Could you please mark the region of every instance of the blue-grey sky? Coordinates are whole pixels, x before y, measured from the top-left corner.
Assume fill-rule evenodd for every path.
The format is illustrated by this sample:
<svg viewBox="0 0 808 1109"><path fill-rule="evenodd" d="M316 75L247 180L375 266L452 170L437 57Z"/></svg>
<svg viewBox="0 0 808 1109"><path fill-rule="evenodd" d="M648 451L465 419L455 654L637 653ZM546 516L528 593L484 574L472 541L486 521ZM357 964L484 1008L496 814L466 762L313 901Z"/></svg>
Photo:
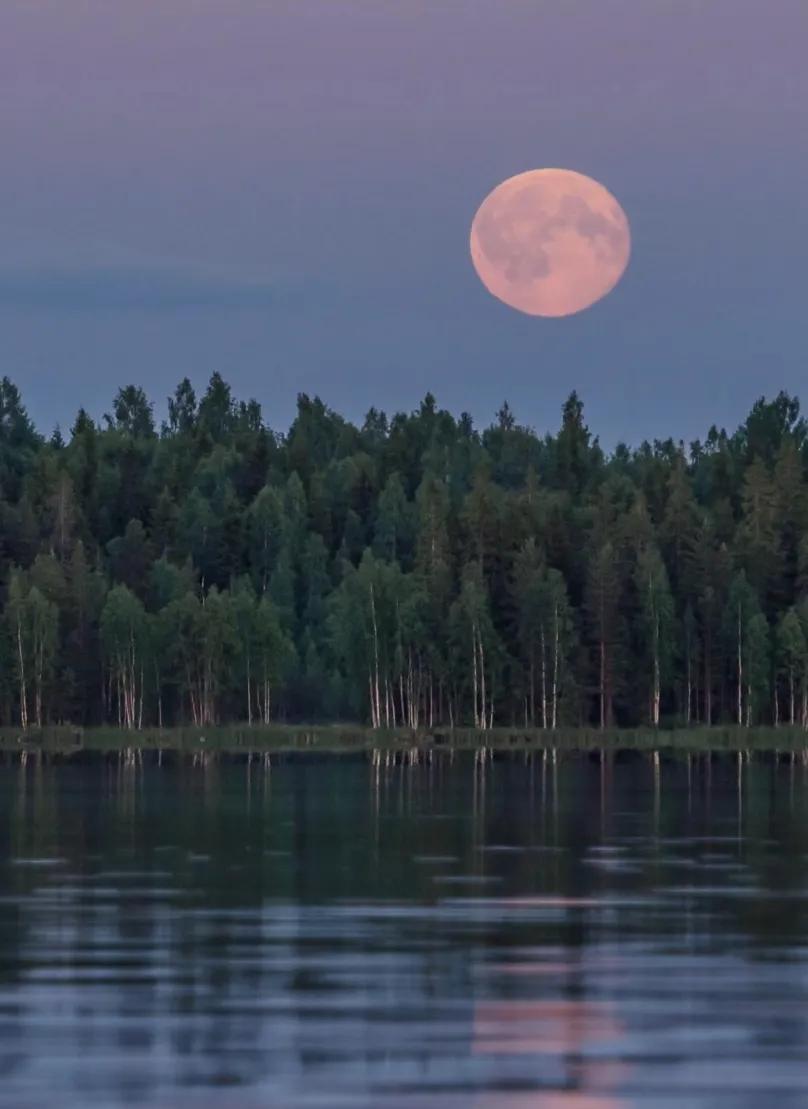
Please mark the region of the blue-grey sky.
<svg viewBox="0 0 808 1109"><path fill-rule="evenodd" d="M3 0L0 12L0 371L16 379L39 426L68 425L80 403L100 415L122 383L143 383L161 412L166 395L185 374L200 388L219 369L240 396L256 396L272 426L286 428L299 390L314 394L355 420L370 407L411 410L430 389L442 404L486 424L506 397L520 420L541 430L557 426L562 399L575 387L583 395L590 424L603 440L698 436L713 422L734 426L757 396L784 388L805 395L808 286L807 2L797 0L188 0ZM484 291L468 259L468 227L479 202L502 178L540 166L564 166L596 177L619 199L631 222L634 253L616 291L580 316L534 319L507 308Z"/></svg>

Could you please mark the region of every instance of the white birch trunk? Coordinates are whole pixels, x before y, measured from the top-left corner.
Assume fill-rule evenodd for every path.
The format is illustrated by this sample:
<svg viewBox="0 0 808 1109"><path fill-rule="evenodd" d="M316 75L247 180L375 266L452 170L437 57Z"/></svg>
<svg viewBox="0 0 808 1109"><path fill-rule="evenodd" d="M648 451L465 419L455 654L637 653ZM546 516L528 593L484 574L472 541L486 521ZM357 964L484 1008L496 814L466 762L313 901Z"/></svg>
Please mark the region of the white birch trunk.
<svg viewBox="0 0 808 1109"><path fill-rule="evenodd" d="M27 692L22 635L21 619L18 614L17 625L17 639L18 653L20 668L20 702L21 724L24 730L28 728L28 715Z"/></svg>

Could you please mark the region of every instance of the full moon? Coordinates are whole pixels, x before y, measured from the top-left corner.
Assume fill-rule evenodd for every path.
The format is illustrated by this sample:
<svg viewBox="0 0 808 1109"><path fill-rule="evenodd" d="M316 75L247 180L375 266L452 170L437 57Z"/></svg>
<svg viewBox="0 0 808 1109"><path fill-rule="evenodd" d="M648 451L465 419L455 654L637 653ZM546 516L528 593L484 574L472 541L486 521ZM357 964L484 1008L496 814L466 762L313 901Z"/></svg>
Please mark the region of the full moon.
<svg viewBox="0 0 808 1109"><path fill-rule="evenodd" d="M630 231L627 217L618 202L604 186L587 176L567 169L550 168L527 171L503 181L484 199L473 219L470 236L471 257L478 275L490 293L508 305L532 316L563 317L587 308L611 291L624 273L630 254Z"/></svg>

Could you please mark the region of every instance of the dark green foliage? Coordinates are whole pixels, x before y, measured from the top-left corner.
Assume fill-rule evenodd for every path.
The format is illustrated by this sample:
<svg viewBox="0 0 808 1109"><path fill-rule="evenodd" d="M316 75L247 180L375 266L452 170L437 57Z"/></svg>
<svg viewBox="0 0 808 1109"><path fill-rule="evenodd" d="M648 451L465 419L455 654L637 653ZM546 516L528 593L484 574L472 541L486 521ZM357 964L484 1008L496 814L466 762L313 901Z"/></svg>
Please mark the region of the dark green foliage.
<svg viewBox="0 0 808 1109"><path fill-rule="evenodd" d="M305 394L286 437L269 430L255 401L239 402L218 373L199 397L186 378L168 401L168 419L156 429L150 399L135 385L120 389L101 427L80 409L68 438L38 435L12 382L0 380L0 721L153 724L239 721L361 719L386 727L632 725L808 723L808 435L795 398L761 399L734 435L714 427L688 450L671 441L619 446L607 457L589 431L578 395L568 397L557 435L536 436L504 403L491 426L479 433L466 413L456 419L428 394L416 412L391 416L372 408L360 429Z"/></svg>

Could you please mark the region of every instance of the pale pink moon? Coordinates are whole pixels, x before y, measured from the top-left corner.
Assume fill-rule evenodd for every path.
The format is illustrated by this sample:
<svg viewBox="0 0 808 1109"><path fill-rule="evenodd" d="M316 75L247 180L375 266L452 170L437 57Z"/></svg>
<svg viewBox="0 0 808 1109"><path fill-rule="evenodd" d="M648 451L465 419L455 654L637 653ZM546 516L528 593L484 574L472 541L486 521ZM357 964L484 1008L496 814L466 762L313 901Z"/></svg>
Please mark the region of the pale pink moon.
<svg viewBox="0 0 808 1109"><path fill-rule="evenodd" d="M482 202L472 222L470 237L471 257L479 278L492 295L514 308L533 316L560 317L582 311L612 291L628 265L631 241L628 220L619 203L604 186L586 175L565 169L549 168L525 172L501 182Z"/></svg>

